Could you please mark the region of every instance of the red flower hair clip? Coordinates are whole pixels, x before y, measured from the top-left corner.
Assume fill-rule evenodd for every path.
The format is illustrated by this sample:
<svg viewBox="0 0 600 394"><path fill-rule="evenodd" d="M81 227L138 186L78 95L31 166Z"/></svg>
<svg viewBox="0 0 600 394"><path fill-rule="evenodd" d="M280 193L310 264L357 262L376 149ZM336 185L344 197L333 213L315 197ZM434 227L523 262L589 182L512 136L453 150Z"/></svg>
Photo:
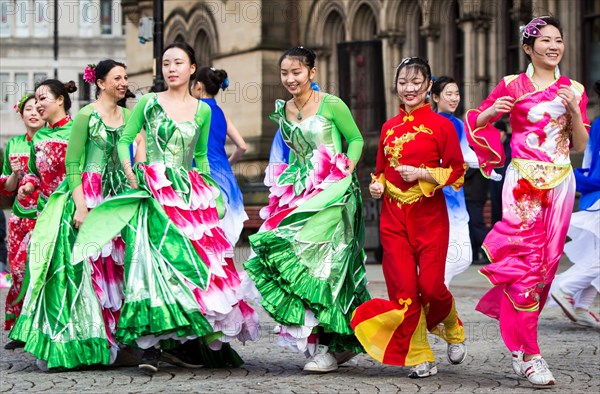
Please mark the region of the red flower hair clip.
<svg viewBox="0 0 600 394"><path fill-rule="evenodd" d="M96 65L94 64L88 64L85 69L83 77L84 81L88 83L89 84L94 84L96 80L96 69L95 71Z"/></svg>

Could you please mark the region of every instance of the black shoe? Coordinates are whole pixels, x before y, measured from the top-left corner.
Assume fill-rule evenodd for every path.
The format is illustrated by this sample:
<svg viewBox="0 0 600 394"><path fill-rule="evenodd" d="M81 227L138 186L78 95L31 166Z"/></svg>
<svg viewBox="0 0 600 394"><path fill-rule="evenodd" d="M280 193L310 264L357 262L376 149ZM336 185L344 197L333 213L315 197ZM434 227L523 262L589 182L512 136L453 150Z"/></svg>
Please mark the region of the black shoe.
<svg viewBox="0 0 600 394"><path fill-rule="evenodd" d="M4 345L4 349L9 350L13 350L18 348L22 348L25 346L25 342L20 341L16 340L13 340Z"/></svg>
<svg viewBox="0 0 600 394"><path fill-rule="evenodd" d="M490 263L490 261L485 257L473 261L472 264L475 265L486 265Z"/></svg>
<svg viewBox="0 0 600 394"><path fill-rule="evenodd" d="M147 374L152 375L158 371L158 363L161 356L161 350L156 348L150 348L145 350L140 362L138 366L140 370Z"/></svg>
<svg viewBox="0 0 600 394"><path fill-rule="evenodd" d="M191 352L189 348L184 345L177 348L168 350L163 350L161 356L160 360L176 366L187 368L202 368L204 363L199 356L198 352Z"/></svg>

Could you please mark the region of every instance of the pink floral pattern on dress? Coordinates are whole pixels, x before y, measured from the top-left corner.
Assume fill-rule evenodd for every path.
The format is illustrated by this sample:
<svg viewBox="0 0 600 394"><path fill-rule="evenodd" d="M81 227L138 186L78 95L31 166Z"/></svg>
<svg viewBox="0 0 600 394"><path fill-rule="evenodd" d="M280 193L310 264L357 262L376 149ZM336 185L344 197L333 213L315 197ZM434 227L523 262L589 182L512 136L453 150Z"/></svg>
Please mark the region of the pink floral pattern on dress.
<svg viewBox="0 0 600 394"><path fill-rule="evenodd" d="M181 178L189 180L190 191L189 200L185 201L172 186L172 182L168 179L165 165L161 162L146 164L140 164L138 168L145 174L146 183L152 194L161 205L170 219L190 240L195 250L207 265L210 271L209 284L207 290L201 290L191 283L187 282L201 310L215 331L222 331L224 335L218 342L228 342L236 338L242 341L257 338L258 317L254 310L245 304L240 289L241 280L232 260L233 249L221 228L215 201L220 192L214 187L207 184L199 172L191 171Z"/></svg>
<svg viewBox="0 0 600 394"><path fill-rule="evenodd" d="M188 174L191 189L189 202L185 201L173 188L171 183L166 176L164 163L154 163L147 165L139 165L145 171L147 184L153 195L162 206L169 217L181 231L189 237L199 255L208 265L213 275L225 276L222 266L225 257L233 254L232 248L219 225L218 213L215 207L215 199L219 193L217 189L206 184L199 173L191 170Z"/></svg>
<svg viewBox="0 0 600 394"><path fill-rule="evenodd" d="M294 183L279 185L279 176L288 168L288 164L281 164L274 167L273 170L276 181L270 188L269 205L261 209L260 215L265 221L263 225L263 229L268 230L272 230L287 216L302 203L310 199L334 183L346 177L351 175L348 169L349 159L343 153L332 154L326 146L322 145L315 149L311 158L312 169L309 172L304 181L304 190L300 195L296 195L294 189Z"/></svg>
<svg viewBox="0 0 600 394"><path fill-rule="evenodd" d="M102 177L100 173L94 172L82 172L82 188L85 200L87 207L91 209L96 207L104 200L102 186Z"/></svg>

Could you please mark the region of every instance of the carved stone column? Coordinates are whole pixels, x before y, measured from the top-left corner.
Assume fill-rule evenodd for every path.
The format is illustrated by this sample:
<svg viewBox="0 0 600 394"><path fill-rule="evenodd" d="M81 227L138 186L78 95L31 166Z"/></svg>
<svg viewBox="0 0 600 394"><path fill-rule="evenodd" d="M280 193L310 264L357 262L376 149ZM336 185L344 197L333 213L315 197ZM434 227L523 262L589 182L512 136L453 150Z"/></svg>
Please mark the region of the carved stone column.
<svg viewBox="0 0 600 394"><path fill-rule="evenodd" d="M425 26L420 28L420 34L427 39L427 54L428 60L432 70L438 70L440 65L438 63L441 59L438 59L439 51L437 47L439 36L440 38L440 29L438 25L431 25Z"/></svg>
<svg viewBox="0 0 600 394"><path fill-rule="evenodd" d="M399 102L395 93L394 94L395 88L393 85L393 77L397 66L400 62L402 58L402 50L406 40L406 36L404 32L398 31L389 31L381 37L384 50L384 79L386 106L386 113L388 119L397 114Z"/></svg>

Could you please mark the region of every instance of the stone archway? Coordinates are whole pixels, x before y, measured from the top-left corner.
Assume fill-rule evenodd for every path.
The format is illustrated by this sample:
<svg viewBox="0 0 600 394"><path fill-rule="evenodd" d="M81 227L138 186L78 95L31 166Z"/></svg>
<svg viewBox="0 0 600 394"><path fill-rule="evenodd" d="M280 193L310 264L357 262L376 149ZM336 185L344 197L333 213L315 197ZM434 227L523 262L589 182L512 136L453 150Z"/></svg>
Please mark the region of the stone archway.
<svg viewBox="0 0 600 394"><path fill-rule="evenodd" d="M351 19L352 23L351 28L351 37L353 41L366 41L375 39L377 37L378 29L378 20L375 11L370 3L366 2L359 5Z"/></svg>

